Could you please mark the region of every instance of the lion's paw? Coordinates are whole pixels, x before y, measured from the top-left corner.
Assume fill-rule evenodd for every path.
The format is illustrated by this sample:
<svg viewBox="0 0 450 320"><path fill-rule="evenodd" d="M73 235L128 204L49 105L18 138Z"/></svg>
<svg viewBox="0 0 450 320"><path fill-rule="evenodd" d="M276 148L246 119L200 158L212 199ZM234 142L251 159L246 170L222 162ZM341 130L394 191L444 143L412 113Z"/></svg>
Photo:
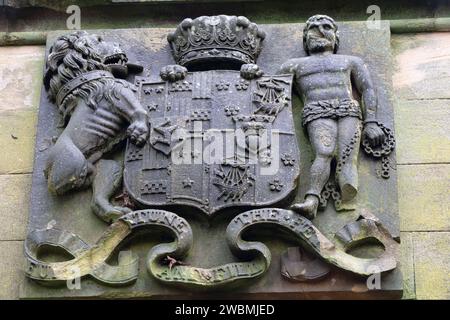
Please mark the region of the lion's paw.
<svg viewBox="0 0 450 320"><path fill-rule="evenodd" d="M94 197L92 200L91 207L94 212L99 218L108 223L114 222L116 220L126 214L132 212L132 209L127 207L117 206L112 205L110 202L102 198Z"/></svg>
<svg viewBox="0 0 450 320"><path fill-rule="evenodd" d="M127 130L127 134L130 139L130 141L134 144L138 146L142 146L146 141L148 136L149 130L146 121L142 120L137 120L133 122L132 122L128 128Z"/></svg>

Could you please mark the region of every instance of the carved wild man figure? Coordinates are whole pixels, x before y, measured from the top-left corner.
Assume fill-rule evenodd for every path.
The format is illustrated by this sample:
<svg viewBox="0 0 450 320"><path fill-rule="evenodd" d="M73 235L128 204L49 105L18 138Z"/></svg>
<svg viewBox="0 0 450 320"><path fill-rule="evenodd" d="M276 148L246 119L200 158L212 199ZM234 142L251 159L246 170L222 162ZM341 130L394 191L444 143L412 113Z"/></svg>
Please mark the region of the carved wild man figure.
<svg viewBox="0 0 450 320"><path fill-rule="evenodd" d="M332 18L324 15L315 15L308 19L303 34L303 45L308 56L289 60L281 68L280 73L290 73L294 74L296 86L301 95L304 105L302 123L307 130L308 135L315 153L315 158L310 170L310 180L304 203L293 204L291 209L313 219L316 215L321 193L330 176L332 159L337 159L336 179L340 189L342 200L347 201L353 199L357 195L358 185L357 161L361 136L362 120L364 125L363 134L374 147L380 144L384 141L384 133L376 122L377 98L368 69L360 58L353 56L337 54L339 46L339 38L337 26ZM364 107L364 112L353 96L352 80L361 96Z"/></svg>
<svg viewBox="0 0 450 320"><path fill-rule="evenodd" d="M127 57L118 44L104 41L100 37L83 32L76 32L67 36L60 36L50 50L44 82L50 100L56 104L63 116L65 128L50 151L45 171L50 192L61 194L93 184L94 194L91 208L103 220L110 221L132 210L125 207L114 206L108 201L122 181L122 167L113 160L98 160L128 135L131 141L139 145L145 142L148 134L147 113L135 96L136 88L128 82L114 77L113 72L121 70L121 75L127 75L122 70L128 70Z"/></svg>

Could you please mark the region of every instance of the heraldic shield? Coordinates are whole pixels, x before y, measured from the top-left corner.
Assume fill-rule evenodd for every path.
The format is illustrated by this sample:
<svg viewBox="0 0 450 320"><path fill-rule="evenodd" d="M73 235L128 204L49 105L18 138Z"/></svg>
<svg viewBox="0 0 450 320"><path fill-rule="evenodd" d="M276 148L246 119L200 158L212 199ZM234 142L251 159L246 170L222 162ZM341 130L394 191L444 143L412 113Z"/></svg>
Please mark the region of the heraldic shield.
<svg viewBox="0 0 450 320"><path fill-rule="evenodd" d="M254 80L244 80L238 71L221 71L189 72L185 79L175 82L152 82L144 77L135 81L139 88L138 95L142 104L149 110L150 134L144 146L138 147L131 143L127 144L125 159L124 182L126 190L130 197L142 207L193 206L209 216L225 208L234 207L256 207L273 206L289 198L296 189L299 173L299 151L295 131L291 105L292 75L266 75Z"/></svg>

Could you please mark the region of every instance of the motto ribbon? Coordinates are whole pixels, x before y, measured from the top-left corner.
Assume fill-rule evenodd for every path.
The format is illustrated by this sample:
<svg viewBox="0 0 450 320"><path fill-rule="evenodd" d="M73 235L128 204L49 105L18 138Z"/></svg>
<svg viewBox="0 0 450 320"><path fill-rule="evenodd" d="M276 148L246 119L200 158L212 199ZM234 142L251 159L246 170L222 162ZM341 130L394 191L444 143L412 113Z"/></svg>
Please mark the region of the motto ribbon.
<svg viewBox="0 0 450 320"><path fill-rule="evenodd" d="M247 255L262 256L270 264L270 251L262 242L251 242L242 240L242 234L252 226L264 224L277 227L291 235L306 249L314 252L326 261L342 269L361 275L368 276L376 272L384 272L396 268L396 254L399 246L386 229L373 217L353 222L347 225L336 234L336 244L327 239L309 220L289 210L268 208L252 210L243 213L234 218L227 228L227 238L230 248L235 256L243 258ZM351 247L366 241L372 241L377 239L384 247L385 251L377 258L368 259L355 257L345 252Z"/></svg>
<svg viewBox="0 0 450 320"><path fill-rule="evenodd" d="M125 285L133 283L138 278L138 258L132 255L120 254L118 266L107 265L106 261L122 241L137 228L162 227L174 234L174 241L157 245L150 250L147 257L147 269L155 277L161 281L194 288L216 288L232 284L240 284L263 274L270 267L271 255L269 249L261 242L243 241L242 236L250 227L262 224L282 229L292 236L307 249L316 253L323 259L340 268L361 275L369 275L375 272L382 272L394 269L396 265L395 257L399 246L378 221L372 218L363 219L349 224L336 235L336 245L327 239L309 220L288 210L269 208L248 211L236 216L227 227L227 241L233 254L244 261L231 263L207 269L184 265L170 266L161 262L168 256L181 261L187 254L193 243L192 229L186 220L171 212L160 210L141 210L126 214L110 226L93 246L88 245L77 236L69 232L55 229L37 230L30 234L25 244L27 263L26 275L30 278L45 283L60 283L89 275L102 283L112 285ZM359 242L376 239L384 245L385 251L379 258L369 259L357 258L344 252ZM73 259L63 262L46 263L37 258L38 250L43 245L57 246L73 256Z"/></svg>

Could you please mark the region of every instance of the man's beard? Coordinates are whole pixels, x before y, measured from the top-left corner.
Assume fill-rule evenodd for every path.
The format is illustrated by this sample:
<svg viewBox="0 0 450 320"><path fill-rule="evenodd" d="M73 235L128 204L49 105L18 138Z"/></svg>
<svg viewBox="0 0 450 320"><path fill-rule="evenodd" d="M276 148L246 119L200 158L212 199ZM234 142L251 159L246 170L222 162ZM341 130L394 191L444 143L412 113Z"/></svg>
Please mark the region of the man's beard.
<svg viewBox="0 0 450 320"><path fill-rule="evenodd" d="M323 52L327 50L333 50L334 48L334 43L332 39L320 38L316 38L314 39L310 39L308 42L308 48L309 52Z"/></svg>

